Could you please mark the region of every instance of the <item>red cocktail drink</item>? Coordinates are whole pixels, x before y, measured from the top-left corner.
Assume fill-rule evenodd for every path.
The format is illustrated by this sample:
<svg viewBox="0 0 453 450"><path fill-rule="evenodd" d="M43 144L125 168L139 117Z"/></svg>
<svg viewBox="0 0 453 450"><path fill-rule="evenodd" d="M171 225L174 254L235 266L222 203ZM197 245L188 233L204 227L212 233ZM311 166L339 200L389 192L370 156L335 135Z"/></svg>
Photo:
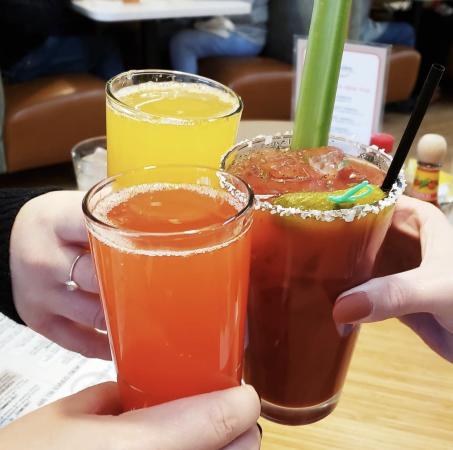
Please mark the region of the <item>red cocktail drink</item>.
<svg viewBox="0 0 453 450"><path fill-rule="evenodd" d="M256 388L262 399L262 415L271 420L286 424L305 424L321 419L331 412L337 404L357 336L358 327L336 325L332 318L333 304L339 294L371 278L375 259L391 221L394 203L401 190L397 188L387 197L376 187L367 198L375 204L358 204L336 203L329 200L329 194L337 194L366 179L370 184L379 186L385 174L374 163L385 169L389 161L382 152L354 145L340 139L333 142L334 146L298 152L288 150L290 136L255 141L251 144L238 145L224 160L224 167L250 184L258 198L258 205L252 230L252 261L248 313L249 338L246 350L244 379ZM346 153L362 154L363 159L350 158ZM367 202L363 197L358 203Z"/></svg>

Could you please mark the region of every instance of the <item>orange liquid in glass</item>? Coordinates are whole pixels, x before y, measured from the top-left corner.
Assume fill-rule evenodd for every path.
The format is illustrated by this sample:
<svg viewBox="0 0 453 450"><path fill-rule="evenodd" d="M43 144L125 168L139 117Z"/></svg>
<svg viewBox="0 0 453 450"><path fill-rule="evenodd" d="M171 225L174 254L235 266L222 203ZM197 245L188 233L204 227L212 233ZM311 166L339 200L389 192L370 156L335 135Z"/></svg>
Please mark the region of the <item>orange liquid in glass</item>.
<svg viewBox="0 0 453 450"><path fill-rule="evenodd" d="M250 232L246 230L235 238L228 236L226 227L196 233L184 238L154 237L143 235L139 238L113 243L100 236L90 236L98 273L103 303L106 312L108 327L124 408L131 409L154 405L180 398L239 385L242 373L244 325L248 285L250 248ZM237 212L236 208L223 197L206 195L193 190L178 188L142 192L125 198L106 213L107 219L119 228L154 233L179 233L222 223Z"/></svg>

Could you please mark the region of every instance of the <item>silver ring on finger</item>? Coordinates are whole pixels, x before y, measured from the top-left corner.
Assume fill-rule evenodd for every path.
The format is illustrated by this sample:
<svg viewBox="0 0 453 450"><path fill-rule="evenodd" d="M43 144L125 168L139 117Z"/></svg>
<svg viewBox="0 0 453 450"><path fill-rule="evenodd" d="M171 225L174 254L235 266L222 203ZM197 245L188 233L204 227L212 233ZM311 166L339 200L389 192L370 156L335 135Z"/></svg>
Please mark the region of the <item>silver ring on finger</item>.
<svg viewBox="0 0 453 450"><path fill-rule="evenodd" d="M64 282L65 285L68 291L75 291L79 289L80 287L76 281L74 281L73 276L74 270L80 258L86 254L86 252L83 252L76 257L71 265L70 269L69 274L68 280Z"/></svg>

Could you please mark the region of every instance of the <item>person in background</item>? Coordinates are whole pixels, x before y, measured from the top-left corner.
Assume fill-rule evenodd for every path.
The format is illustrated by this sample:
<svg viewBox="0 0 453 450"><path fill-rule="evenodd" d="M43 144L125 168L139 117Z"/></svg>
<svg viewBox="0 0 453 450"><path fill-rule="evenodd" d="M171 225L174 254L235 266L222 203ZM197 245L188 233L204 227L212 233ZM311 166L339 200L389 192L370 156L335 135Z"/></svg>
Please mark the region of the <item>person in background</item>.
<svg viewBox="0 0 453 450"><path fill-rule="evenodd" d="M270 0L268 4L269 12L269 19L267 23L267 39L265 51L267 56L289 64L294 64L294 36L308 36L314 4L314 0ZM348 40L355 41L360 41L360 34L364 20L368 19L370 11L370 3L366 0L352 0L350 19L348 34Z"/></svg>
<svg viewBox="0 0 453 450"><path fill-rule="evenodd" d="M170 41L170 58L173 69L194 74L198 73L198 59L207 57L220 56L256 56L262 51L266 40L266 24L268 16L268 0L248 0L251 4L252 10L249 16L217 17L203 21L195 22L193 29L185 29L174 35Z"/></svg>
<svg viewBox="0 0 453 450"><path fill-rule="evenodd" d="M27 81L44 76L66 73L92 73L104 79L110 78L123 70L123 66L120 54L110 38L101 34L96 34L92 23L86 20L71 10L70 0L0 0L0 65L5 81L12 83Z"/></svg>
<svg viewBox="0 0 453 450"><path fill-rule="evenodd" d="M395 45L399 45L411 47L415 47L415 30L408 22L387 22L389 21L378 22L371 19L369 15L374 0L362 0L358 1L354 0L354 6L361 9L362 18L361 19L361 25L359 35L359 40L366 42L373 43Z"/></svg>
<svg viewBox="0 0 453 450"><path fill-rule="evenodd" d="M97 328L106 329L98 294L98 287L90 254L86 252L88 245L81 206L83 192L51 192L47 189L0 189L0 311L19 322L25 321L30 327L67 348L93 357L110 358L107 339ZM102 383L50 404L20 418L0 430L0 448L11 450L80 450L128 449L141 450L212 450L216 449L241 450L259 450L262 435L257 425L260 412L260 402L255 390L248 385L178 400L153 407L123 413L116 383ZM78 290L68 291L65 285L72 263L81 251L84 256L77 261L72 278L79 286Z"/></svg>

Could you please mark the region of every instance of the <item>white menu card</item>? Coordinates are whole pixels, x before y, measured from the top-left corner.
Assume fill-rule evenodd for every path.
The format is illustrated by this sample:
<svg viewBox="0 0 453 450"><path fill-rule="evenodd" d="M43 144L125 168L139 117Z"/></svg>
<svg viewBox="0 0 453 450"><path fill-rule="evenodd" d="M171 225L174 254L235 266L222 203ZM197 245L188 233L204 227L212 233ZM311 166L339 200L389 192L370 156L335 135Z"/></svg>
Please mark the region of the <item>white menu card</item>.
<svg viewBox="0 0 453 450"><path fill-rule="evenodd" d="M347 43L344 51L331 128L331 134L342 136L368 145L372 134L381 130L387 78L389 46L380 45L376 46ZM296 99L298 98L299 84L305 57L307 42L306 38L296 38L295 45L296 80L294 88L293 103L293 111L295 111Z"/></svg>

